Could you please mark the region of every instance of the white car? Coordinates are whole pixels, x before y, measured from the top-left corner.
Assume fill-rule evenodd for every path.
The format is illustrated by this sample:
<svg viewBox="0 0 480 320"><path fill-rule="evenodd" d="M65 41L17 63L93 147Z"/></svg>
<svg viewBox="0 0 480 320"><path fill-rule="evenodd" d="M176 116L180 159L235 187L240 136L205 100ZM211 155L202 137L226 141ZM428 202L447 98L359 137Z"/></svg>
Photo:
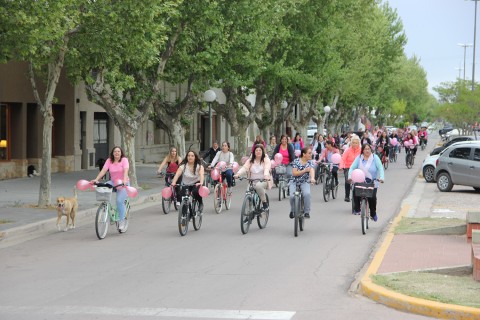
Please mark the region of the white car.
<svg viewBox="0 0 480 320"><path fill-rule="evenodd" d="M436 162L439 157L439 153L435 155L431 155L426 158L423 162L422 169L423 176L427 183L428 182L435 182L435 178L434 174L436 166Z"/></svg>

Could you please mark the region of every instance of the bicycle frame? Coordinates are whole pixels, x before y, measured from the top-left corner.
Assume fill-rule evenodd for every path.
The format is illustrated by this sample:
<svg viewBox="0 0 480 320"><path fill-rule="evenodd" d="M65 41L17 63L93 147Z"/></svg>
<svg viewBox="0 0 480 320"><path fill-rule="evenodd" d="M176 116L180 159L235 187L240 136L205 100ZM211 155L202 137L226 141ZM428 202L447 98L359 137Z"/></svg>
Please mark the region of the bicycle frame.
<svg viewBox="0 0 480 320"><path fill-rule="evenodd" d="M302 232L304 228L304 224L305 220L303 208L304 206L304 202L303 195L301 191L301 183L296 183L296 189L294 195L294 236L297 237L298 235L298 230L299 228Z"/></svg>
<svg viewBox="0 0 480 320"><path fill-rule="evenodd" d="M267 181L263 179L249 179L249 185L245 192L245 194L240 217L241 230L243 234L248 233L249 227L253 219L257 218L257 222L260 229L264 229L267 225L269 214L268 210L264 211L261 205L261 200L259 195L255 189L254 184L255 181L262 182ZM266 193L266 200L269 204L268 196ZM244 180L241 177L240 180Z"/></svg>

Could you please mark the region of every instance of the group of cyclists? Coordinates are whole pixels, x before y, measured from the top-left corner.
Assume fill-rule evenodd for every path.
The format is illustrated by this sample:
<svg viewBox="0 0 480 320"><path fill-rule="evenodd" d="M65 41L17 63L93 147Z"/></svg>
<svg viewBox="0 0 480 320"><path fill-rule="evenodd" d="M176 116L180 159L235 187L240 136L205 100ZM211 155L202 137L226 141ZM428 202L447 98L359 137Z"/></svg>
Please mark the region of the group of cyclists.
<svg viewBox="0 0 480 320"><path fill-rule="evenodd" d="M293 140L287 135L281 135L278 142L276 136L271 136L267 144L260 135L256 137L248 156L239 170L234 172L234 157L228 141L224 141L220 148L216 141L202 157L196 152L190 149L183 160L179 155L176 148L172 147L158 168L157 173L166 172L165 181L167 186L173 185L176 189L177 201L181 201L180 185L187 185L193 196L199 202L198 214L203 214L203 200L199 190L206 178L206 173L214 169L218 164L222 164L220 171L228 186L227 192L231 194L235 179L246 174L250 179L259 180L253 185L260 198L264 212L269 210L266 193L278 179L274 166L285 167L284 171L289 181L290 211L289 216L293 219L295 189L299 185L304 201L304 218L310 218L311 206L311 185L317 181L315 175L317 166L323 162L332 164L332 175L335 185L339 185L338 171L343 170L345 186L345 202L354 201L352 214L357 215L360 211L360 198L355 195L355 191L351 192L352 180L352 172L356 169L363 171L366 183L373 183L375 187L372 197L368 199L371 219L377 222L376 197L377 186L385 180L385 172L378 149L387 154L391 152L399 153L402 147L409 148L415 155L417 146L421 143L427 143L428 138L426 128L422 128L418 131L407 128L390 131L375 128L371 133L368 129L363 132L321 135L316 133L308 145L304 142L300 133L296 134ZM112 150L104 167L91 183L97 183L109 170L112 184L115 179L122 179L124 184L129 184L128 173L128 162L122 149L116 145ZM117 206L119 210L119 225L121 230L124 219L124 204L127 194L121 191L117 195ZM340 161L333 162L334 157Z"/></svg>

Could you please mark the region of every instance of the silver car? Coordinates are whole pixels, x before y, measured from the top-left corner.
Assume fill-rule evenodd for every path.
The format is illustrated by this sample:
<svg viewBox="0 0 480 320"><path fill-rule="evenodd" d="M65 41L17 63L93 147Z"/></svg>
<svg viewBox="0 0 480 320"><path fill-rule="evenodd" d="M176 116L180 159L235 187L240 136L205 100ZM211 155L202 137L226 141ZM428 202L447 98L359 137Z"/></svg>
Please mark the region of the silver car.
<svg viewBox="0 0 480 320"><path fill-rule="evenodd" d="M461 185L474 187L475 191L480 192L480 141L467 141L455 143L441 152L437 161L434 175L437 182L437 186L440 191L445 192L451 191L454 185Z"/></svg>

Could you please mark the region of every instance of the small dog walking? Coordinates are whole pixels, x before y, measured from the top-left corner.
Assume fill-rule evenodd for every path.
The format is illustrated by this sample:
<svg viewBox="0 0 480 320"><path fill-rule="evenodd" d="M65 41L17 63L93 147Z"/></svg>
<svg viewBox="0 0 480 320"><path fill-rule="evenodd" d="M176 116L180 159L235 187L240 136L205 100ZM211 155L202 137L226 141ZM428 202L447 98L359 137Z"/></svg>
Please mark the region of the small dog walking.
<svg viewBox="0 0 480 320"><path fill-rule="evenodd" d="M70 198L60 197L57 198L57 220L56 225L59 232L61 228L60 223L62 216L66 216L66 224L64 230L66 232L69 228L74 229L75 227L75 218L78 207L77 195L76 188L73 189L74 195L75 196ZM71 224L69 223L71 219Z"/></svg>

